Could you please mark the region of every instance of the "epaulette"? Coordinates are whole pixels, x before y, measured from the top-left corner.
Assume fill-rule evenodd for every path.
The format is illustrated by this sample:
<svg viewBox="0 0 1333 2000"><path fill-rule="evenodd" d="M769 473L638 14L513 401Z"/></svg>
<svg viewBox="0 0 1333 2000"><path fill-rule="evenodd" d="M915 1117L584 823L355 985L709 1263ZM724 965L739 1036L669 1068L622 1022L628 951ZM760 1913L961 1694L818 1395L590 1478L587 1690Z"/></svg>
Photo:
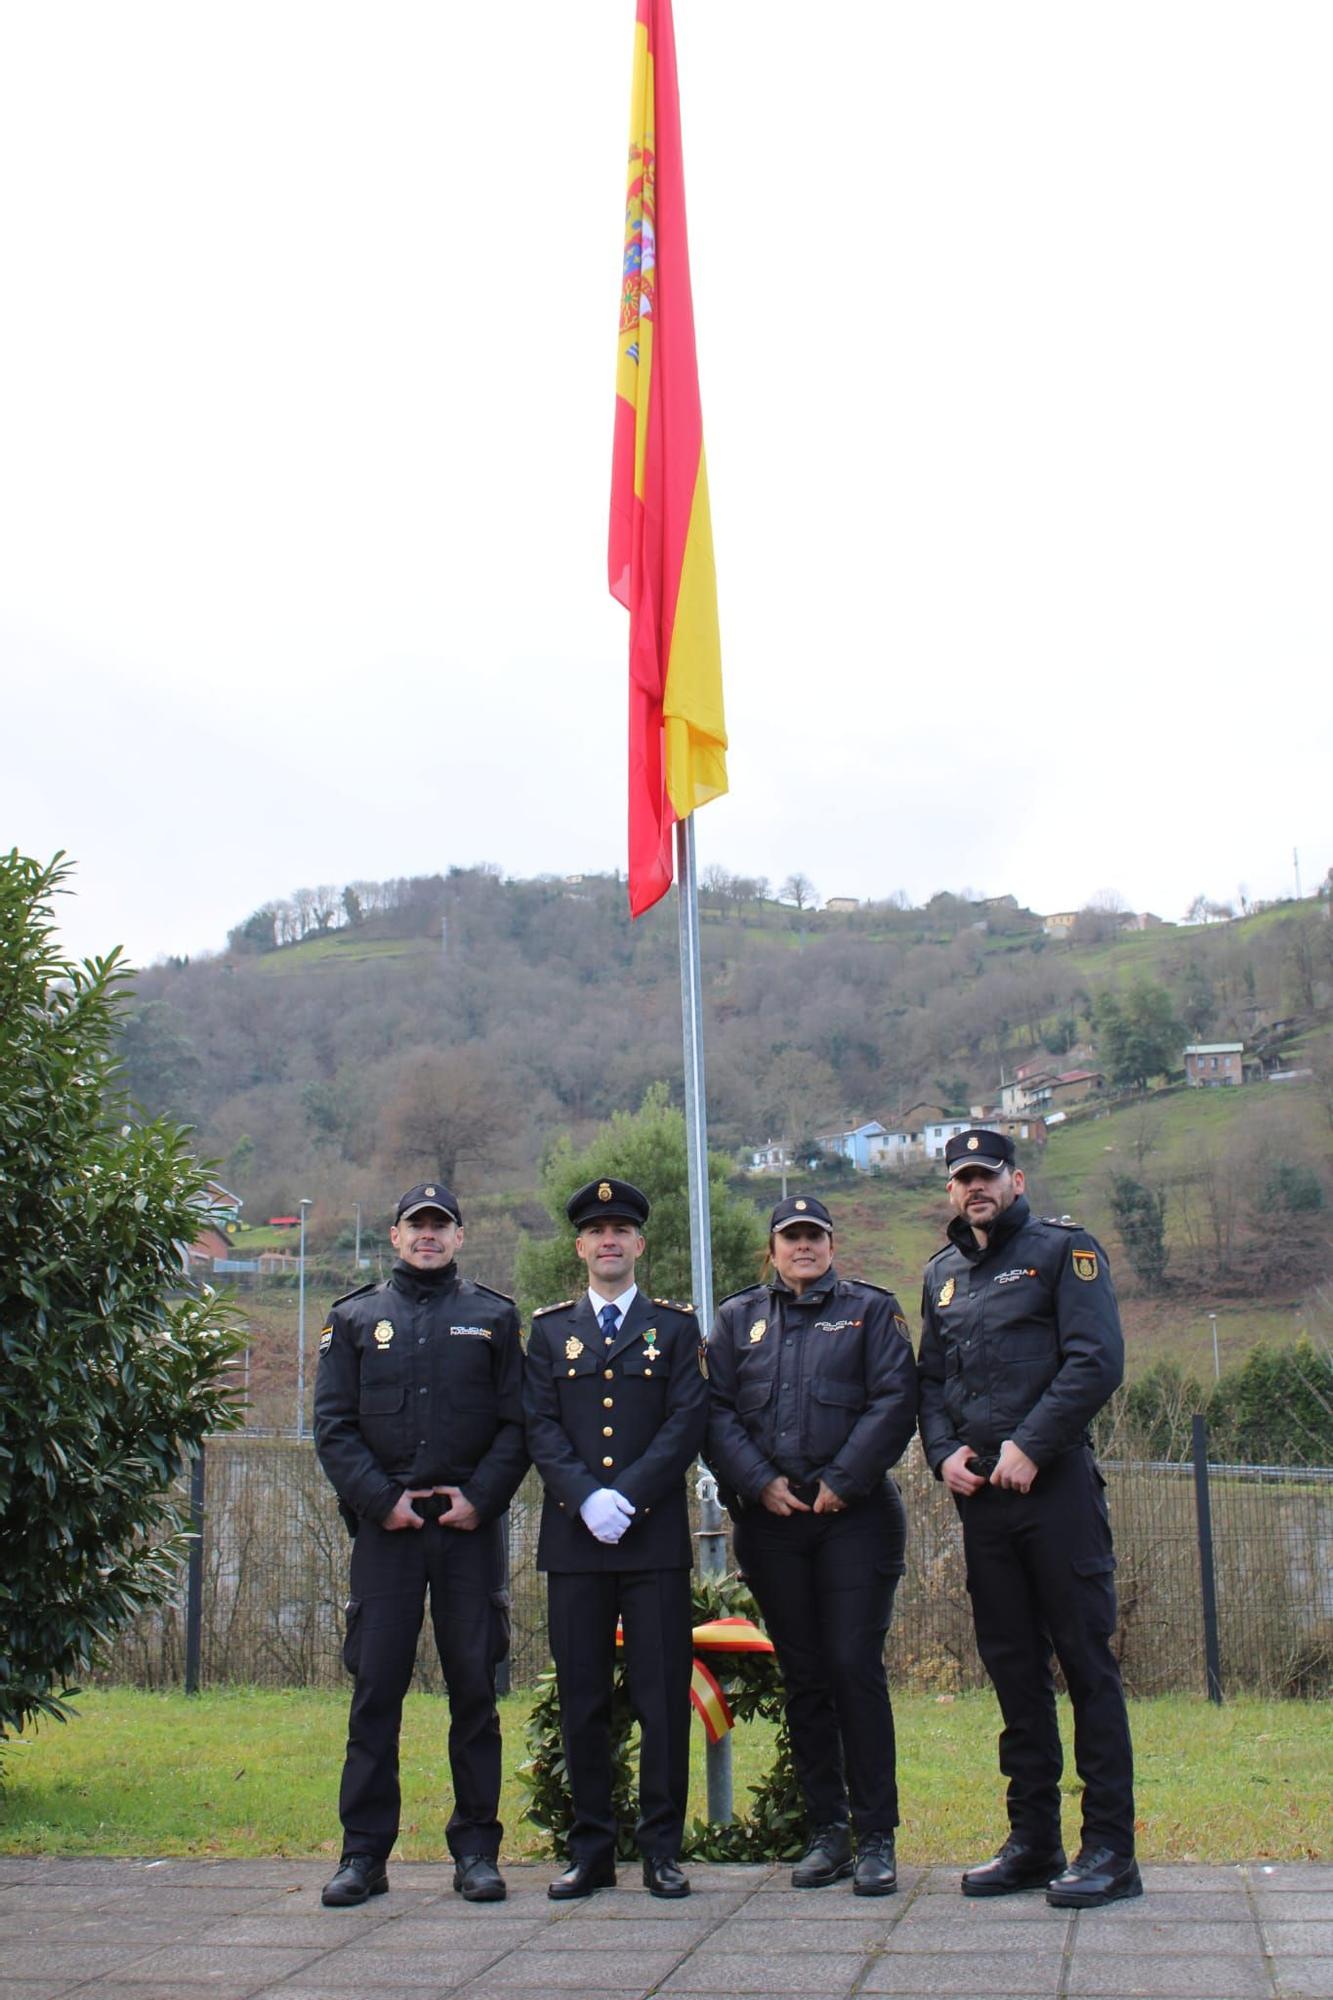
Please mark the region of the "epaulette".
<svg viewBox="0 0 1333 2000"><path fill-rule="evenodd" d="M719 1301L719 1307L748 1294L766 1289L763 1285L754 1285L741 1288Z"/></svg>
<svg viewBox="0 0 1333 2000"><path fill-rule="evenodd" d="M1083 1226L1066 1215L1064 1216L1050 1216L1039 1218L1045 1223L1071 1231L1081 1230Z"/></svg>
<svg viewBox="0 0 1333 2000"><path fill-rule="evenodd" d="M892 1298L896 1296L890 1289L859 1277L840 1278L840 1282L871 1290L885 1296Z"/></svg>
<svg viewBox="0 0 1333 2000"><path fill-rule="evenodd" d="M531 1315L532 1320L556 1311L563 1310L573 1305L575 1302L572 1298L535 1309Z"/></svg>
<svg viewBox="0 0 1333 2000"><path fill-rule="evenodd" d="M505 1304L512 1306L516 1303L513 1298L475 1279L469 1279L465 1281L475 1290L500 1300Z"/></svg>
<svg viewBox="0 0 1333 2000"><path fill-rule="evenodd" d="M947 1241L940 1249L936 1251L928 1261L928 1266L951 1250L955 1250L957 1246Z"/></svg>
<svg viewBox="0 0 1333 2000"><path fill-rule="evenodd" d="M691 1316L695 1315L695 1306L691 1303L686 1303L664 1298L654 1297L653 1303Z"/></svg>
<svg viewBox="0 0 1333 2000"><path fill-rule="evenodd" d="M334 1301L330 1311L352 1299L381 1289L381 1281L376 1280L358 1287Z"/></svg>

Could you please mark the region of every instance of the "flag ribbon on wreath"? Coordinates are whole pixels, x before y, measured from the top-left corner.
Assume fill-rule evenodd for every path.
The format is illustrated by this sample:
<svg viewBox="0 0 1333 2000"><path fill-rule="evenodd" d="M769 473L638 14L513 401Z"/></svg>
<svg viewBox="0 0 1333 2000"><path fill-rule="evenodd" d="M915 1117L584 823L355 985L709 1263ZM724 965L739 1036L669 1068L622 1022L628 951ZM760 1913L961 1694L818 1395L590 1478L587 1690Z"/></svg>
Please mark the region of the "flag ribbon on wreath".
<svg viewBox="0 0 1333 2000"><path fill-rule="evenodd" d="M693 1628L692 1639L696 1654L691 1675L690 1698L703 1723L708 1740L715 1743L734 1726L734 1718L718 1680L698 1655L702 1652L729 1653L774 1653L774 1647L768 1637L749 1619L737 1616L712 1620ZM618 1623L616 1634L616 1646L623 1647L623 1630Z"/></svg>

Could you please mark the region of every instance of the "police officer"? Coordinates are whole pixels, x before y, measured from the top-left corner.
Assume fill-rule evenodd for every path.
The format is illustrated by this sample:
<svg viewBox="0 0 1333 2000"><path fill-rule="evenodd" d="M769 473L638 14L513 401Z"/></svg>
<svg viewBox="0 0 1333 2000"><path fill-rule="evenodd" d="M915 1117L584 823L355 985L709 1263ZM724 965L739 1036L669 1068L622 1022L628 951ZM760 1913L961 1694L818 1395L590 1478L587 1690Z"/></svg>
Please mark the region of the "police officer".
<svg viewBox="0 0 1333 2000"><path fill-rule="evenodd" d="M833 1224L826 1206L809 1195L779 1201L770 1218L771 1279L722 1301L708 1343L711 1408L706 1452L734 1518L736 1558L758 1601L782 1671L792 1752L809 1822L809 1844L791 1879L795 1887L820 1887L852 1874L854 1894L883 1895L896 1889L895 1830L898 1823L894 1723L883 1662L895 1588L904 1568L905 1523L901 1497L889 1473L910 1440L916 1421L916 1378L906 1323L894 1295L862 1280L840 1278L833 1266ZM854 1863L849 1815L858 1839Z"/></svg>
<svg viewBox="0 0 1333 2000"><path fill-rule="evenodd" d="M449 1754L455 1804L447 1835L455 1863L453 1888L471 1902L503 1900L506 1888L498 1871L501 1758L494 1669L509 1647L501 1519L525 1470L519 1320L511 1299L460 1276L455 1259L465 1237L458 1199L443 1185L423 1183L401 1196L389 1236L398 1258L387 1281L362 1287L335 1302L321 1337L315 1400L315 1446L354 1539L344 1660L355 1681L339 1807L344 1832L341 1865L322 1893L329 1907L360 1903L388 1889L385 1864L399 1827L398 1744L403 1700L411 1680L427 1591L450 1708Z"/></svg>
<svg viewBox="0 0 1333 2000"><path fill-rule="evenodd" d="M690 1571L693 1556L684 1476L702 1445L708 1407L694 1310L644 1296L634 1281L650 1204L641 1191L626 1182L605 1178L581 1188L566 1204L589 1285L581 1296L533 1314L524 1388L529 1450L546 1486L537 1561L548 1577L550 1642L557 1672L563 1740L573 1806L568 1868L547 1890L558 1901L615 1885L616 1824L612 1808L611 1717L617 1619L622 1622L629 1695L640 1725L640 1812L637 1832L645 1885L656 1897L677 1898L690 1892L679 1862L687 1798L692 1657Z"/></svg>
<svg viewBox="0 0 1333 2000"><path fill-rule="evenodd" d="M1111 1644L1116 1622L1112 1542L1102 1477L1090 1449L1088 1426L1123 1378L1123 1338L1105 1251L1077 1224L1032 1216L1009 1138L981 1129L958 1133L948 1141L949 1242L926 1267L919 1365L922 1439L929 1464L953 1494L962 1520L967 1573L979 1652L996 1689L1004 1720L999 1761L1008 1782L1009 1837L993 1859L963 1874L963 1893L987 1897L1046 1884L1048 1902L1059 1907L1093 1907L1142 1893L1135 1859L1131 1742L1118 1665ZM1051 1667L1052 1649L1063 1670L1074 1713L1075 1761L1084 1785L1081 1850L1067 1869L1059 1825L1062 1760Z"/></svg>

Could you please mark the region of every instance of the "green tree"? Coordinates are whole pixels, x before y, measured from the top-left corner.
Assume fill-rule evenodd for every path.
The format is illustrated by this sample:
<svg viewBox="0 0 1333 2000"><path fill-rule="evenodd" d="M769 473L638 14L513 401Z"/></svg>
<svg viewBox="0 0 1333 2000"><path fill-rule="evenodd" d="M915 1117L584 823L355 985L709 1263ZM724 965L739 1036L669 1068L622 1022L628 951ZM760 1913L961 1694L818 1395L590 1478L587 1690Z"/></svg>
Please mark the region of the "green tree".
<svg viewBox="0 0 1333 2000"><path fill-rule="evenodd" d="M1159 1360L1136 1380L1124 1386L1099 1417L1094 1428L1098 1450L1110 1454L1176 1461L1188 1460L1192 1451L1192 1417L1207 1407L1207 1395L1195 1378L1183 1375L1177 1363Z"/></svg>
<svg viewBox="0 0 1333 2000"><path fill-rule="evenodd" d="M1167 1073L1179 1061L1182 1033L1166 988L1141 979L1130 986L1123 995L1111 989L1102 994L1096 1005L1095 1017L1101 1060L1114 1083L1145 1088L1152 1077Z"/></svg>
<svg viewBox="0 0 1333 2000"><path fill-rule="evenodd" d="M120 954L73 964L54 945L50 900L67 873L60 856L46 866L12 852L0 860L0 1342L5 1391L0 1403L0 1738L43 1715L61 1717L99 1642L170 1589L184 1541L170 1487L206 1435L238 1421L223 1374L238 1343L229 1309L210 1293L194 1296L185 1279L180 1245L196 1235L205 1177L181 1130L163 1121L129 1123L114 1057Z"/></svg>
<svg viewBox="0 0 1333 2000"><path fill-rule="evenodd" d="M1111 1186L1111 1208L1130 1267L1141 1283L1151 1292L1164 1288L1168 1253L1165 1238L1166 1196L1125 1174L1113 1174Z"/></svg>
<svg viewBox="0 0 1333 2000"><path fill-rule="evenodd" d="M518 1253L516 1284L525 1315L537 1306L575 1295L586 1285L586 1272L574 1252L574 1235L564 1213L568 1198L586 1182L603 1177L624 1179L643 1190L652 1207L645 1233L647 1249L638 1266L637 1281L647 1293L683 1301L692 1299L687 1153L684 1114L670 1106L664 1084L650 1086L637 1113L617 1112L588 1144L577 1148L565 1137L556 1142L542 1171L541 1198L557 1229L553 1239L527 1239ZM714 1285L717 1298L757 1281L765 1239L764 1221L752 1204L732 1194L727 1184L729 1164L723 1156L709 1152L709 1189Z"/></svg>
<svg viewBox="0 0 1333 2000"><path fill-rule="evenodd" d="M1333 1356L1317 1350L1307 1336L1286 1348L1257 1345L1239 1368L1225 1372L1209 1402L1210 1458L1251 1463L1298 1463L1326 1465L1333 1461Z"/></svg>

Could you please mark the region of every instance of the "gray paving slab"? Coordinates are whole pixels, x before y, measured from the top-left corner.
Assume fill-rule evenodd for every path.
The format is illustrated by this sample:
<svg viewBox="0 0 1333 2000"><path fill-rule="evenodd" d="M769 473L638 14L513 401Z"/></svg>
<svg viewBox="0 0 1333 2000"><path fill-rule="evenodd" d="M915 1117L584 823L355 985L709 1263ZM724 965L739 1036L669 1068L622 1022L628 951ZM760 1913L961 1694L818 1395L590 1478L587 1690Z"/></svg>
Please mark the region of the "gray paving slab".
<svg viewBox="0 0 1333 2000"><path fill-rule="evenodd" d="M1261 1926L1269 1951L1276 1955L1296 1954L1304 1956L1333 1958L1333 1911L1329 1911L1329 1921L1318 1922L1300 1921L1292 1923L1266 1922Z"/></svg>
<svg viewBox="0 0 1333 2000"><path fill-rule="evenodd" d="M657 1990L689 1951L688 1945L679 1951L637 1948L618 1953L576 1953L520 1948L486 1971L485 1984L501 1991L520 1989L592 1994L633 1989L644 1994Z"/></svg>
<svg viewBox="0 0 1333 2000"><path fill-rule="evenodd" d="M1333 1891L1323 1892L1277 1891L1260 1884L1255 1887L1253 1894L1254 1905L1263 1921L1281 1924L1299 1921L1321 1921L1333 1916Z"/></svg>
<svg viewBox="0 0 1333 2000"><path fill-rule="evenodd" d="M1244 1954L1180 1956L1137 1952L1134 1940L1127 1939L1124 1948L1114 1953L1089 1954L1076 1945L1065 1991L1071 1996L1114 1996L1114 2000L1193 2000L1269 2000L1272 1989L1265 1961L1258 1949Z"/></svg>
<svg viewBox="0 0 1333 2000"><path fill-rule="evenodd" d="M1297 1959L1282 1958L1274 1962L1274 1975L1278 1993L1288 2000L1329 2000L1333 1993L1333 1959L1325 1958Z"/></svg>
<svg viewBox="0 0 1333 2000"><path fill-rule="evenodd" d="M866 1993L908 1995L1004 1995L1012 1997L1055 1992L1065 1957L1060 1945L1033 1944L1026 1952L995 1955L988 1953L906 1953L881 1955L868 1969L860 1990Z"/></svg>
<svg viewBox="0 0 1333 2000"><path fill-rule="evenodd" d="M659 1991L665 1996L703 1992L752 1995L807 1994L812 1988L837 1993L849 1993L868 1957L864 1952L792 1954L756 1956L701 1951L694 1953L664 1981Z"/></svg>

